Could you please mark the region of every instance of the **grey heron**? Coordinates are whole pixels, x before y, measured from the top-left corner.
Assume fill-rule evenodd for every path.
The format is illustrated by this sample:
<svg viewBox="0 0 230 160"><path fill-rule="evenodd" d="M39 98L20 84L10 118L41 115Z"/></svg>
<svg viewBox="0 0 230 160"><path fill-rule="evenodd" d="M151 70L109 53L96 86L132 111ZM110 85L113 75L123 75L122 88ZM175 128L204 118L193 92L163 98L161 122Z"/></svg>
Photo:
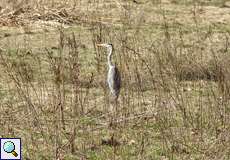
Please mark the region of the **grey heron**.
<svg viewBox="0 0 230 160"><path fill-rule="evenodd" d="M115 64L112 64L113 45L108 43L109 44L106 43L102 44L97 44L97 46L106 47L107 49L108 55L107 59L108 63L108 67L107 82L111 93L114 97L114 100L117 101L120 91L121 84L121 80L120 73L118 69Z"/></svg>

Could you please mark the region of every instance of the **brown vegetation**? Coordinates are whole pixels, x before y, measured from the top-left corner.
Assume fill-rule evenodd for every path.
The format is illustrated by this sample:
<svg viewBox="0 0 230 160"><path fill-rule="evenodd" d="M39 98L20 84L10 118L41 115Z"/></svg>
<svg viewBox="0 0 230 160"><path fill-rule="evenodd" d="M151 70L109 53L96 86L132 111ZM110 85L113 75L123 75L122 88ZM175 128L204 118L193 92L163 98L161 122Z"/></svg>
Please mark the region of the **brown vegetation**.
<svg viewBox="0 0 230 160"><path fill-rule="evenodd" d="M1 137L21 137L23 145L23 159L160 159L230 159L230 145L229 141L230 121L229 97L230 91L229 22L225 1L199 1L155 0L120 1L98 0L81 1L71 0L62 1L56 0L49 1L43 0L16 0L12 1L2 0L0 4L0 23L1 27L0 38L0 101L0 111ZM106 83L106 55L105 51L96 47L97 42L111 42L115 47L114 59L122 75L122 87L116 112L109 109L113 106Z"/></svg>

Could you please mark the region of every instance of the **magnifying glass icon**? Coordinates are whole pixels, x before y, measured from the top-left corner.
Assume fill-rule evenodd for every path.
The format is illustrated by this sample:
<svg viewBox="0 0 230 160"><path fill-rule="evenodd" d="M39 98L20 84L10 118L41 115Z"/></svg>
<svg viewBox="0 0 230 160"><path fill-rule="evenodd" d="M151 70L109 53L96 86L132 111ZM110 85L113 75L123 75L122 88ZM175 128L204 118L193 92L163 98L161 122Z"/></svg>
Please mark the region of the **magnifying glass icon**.
<svg viewBox="0 0 230 160"><path fill-rule="evenodd" d="M10 153L15 157L19 156L18 155L15 150L15 146L13 142L9 141L8 141L4 143L3 148L5 152Z"/></svg>

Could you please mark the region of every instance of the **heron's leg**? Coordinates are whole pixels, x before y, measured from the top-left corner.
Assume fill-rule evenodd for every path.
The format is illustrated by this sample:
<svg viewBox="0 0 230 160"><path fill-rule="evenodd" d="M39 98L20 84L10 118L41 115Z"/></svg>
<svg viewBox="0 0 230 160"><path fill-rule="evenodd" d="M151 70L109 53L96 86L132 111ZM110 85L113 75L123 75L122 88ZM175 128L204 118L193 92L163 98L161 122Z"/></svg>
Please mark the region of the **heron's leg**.
<svg viewBox="0 0 230 160"><path fill-rule="evenodd" d="M119 105L118 96L115 96L113 100L114 111L116 116L120 115L119 114Z"/></svg>
<svg viewBox="0 0 230 160"><path fill-rule="evenodd" d="M109 117L110 115L109 120L109 125L110 127L114 127L116 118L117 116L117 99L114 99L113 93L112 95L110 92L109 100L110 98L109 105Z"/></svg>

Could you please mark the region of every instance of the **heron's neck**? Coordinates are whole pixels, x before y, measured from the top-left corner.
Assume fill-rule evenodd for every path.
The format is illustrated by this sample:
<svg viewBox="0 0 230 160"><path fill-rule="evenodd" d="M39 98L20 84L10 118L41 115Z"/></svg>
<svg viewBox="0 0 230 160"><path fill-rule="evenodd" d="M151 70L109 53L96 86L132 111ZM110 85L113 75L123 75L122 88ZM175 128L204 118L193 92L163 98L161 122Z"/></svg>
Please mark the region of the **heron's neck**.
<svg viewBox="0 0 230 160"><path fill-rule="evenodd" d="M112 57L112 51L113 53L112 47L108 47L107 51L108 49L108 63L109 67L112 67L113 65L111 61Z"/></svg>

